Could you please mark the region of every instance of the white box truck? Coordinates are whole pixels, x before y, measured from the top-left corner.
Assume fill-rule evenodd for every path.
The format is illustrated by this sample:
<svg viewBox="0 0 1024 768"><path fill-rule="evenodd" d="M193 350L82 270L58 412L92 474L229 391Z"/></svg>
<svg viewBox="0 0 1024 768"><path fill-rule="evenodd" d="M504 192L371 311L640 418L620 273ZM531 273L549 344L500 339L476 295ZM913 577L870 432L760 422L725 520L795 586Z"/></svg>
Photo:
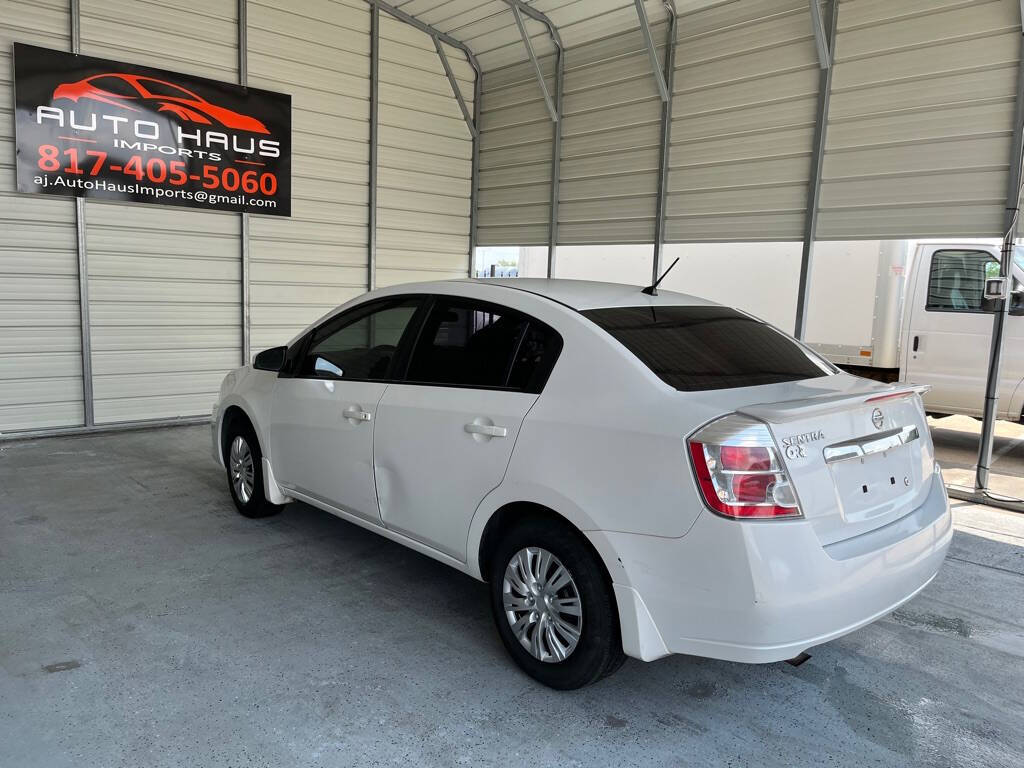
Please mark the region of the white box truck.
<svg viewBox="0 0 1024 768"><path fill-rule="evenodd" d="M886 380L931 385L924 399L931 413L982 416L995 301L984 298L986 278L998 276L1000 252L998 243L944 242L871 241L833 245L812 268L811 301L806 341L838 365L858 374ZM1024 421L1024 254L1017 251L1012 271L1010 315L1006 324L998 417ZM851 253L835 253L835 246L846 246Z"/></svg>

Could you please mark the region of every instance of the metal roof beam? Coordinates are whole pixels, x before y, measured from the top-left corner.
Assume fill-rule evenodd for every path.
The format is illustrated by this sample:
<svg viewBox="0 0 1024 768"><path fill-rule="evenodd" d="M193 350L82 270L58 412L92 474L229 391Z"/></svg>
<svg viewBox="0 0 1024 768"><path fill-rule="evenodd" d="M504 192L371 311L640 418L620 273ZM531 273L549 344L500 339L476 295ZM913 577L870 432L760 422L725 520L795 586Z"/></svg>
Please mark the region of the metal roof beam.
<svg viewBox="0 0 1024 768"><path fill-rule="evenodd" d="M551 20L542 12L538 10L528 3L517 0L501 0L510 8L518 10L522 14L545 25L555 45L561 50L563 49L563 44L557 28Z"/></svg>
<svg viewBox="0 0 1024 768"><path fill-rule="evenodd" d="M393 17L422 31L430 36L464 52L470 64L478 76L483 72L473 52L466 44L427 24L414 16L399 9L382 0L364 0L369 4L378 7Z"/></svg>
<svg viewBox="0 0 1024 768"><path fill-rule="evenodd" d="M662 102L669 103L670 96L664 75L659 62L655 44L651 32L643 0L634 0L636 10L652 69Z"/></svg>
<svg viewBox="0 0 1024 768"><path fill-rule="evenodd" d="M827 36L821 12L821 8L818 0L809 0L811 15L812 27L818 54L820 69L827 69L831 68L833 55L831 48L830 42ZM840 0L831 0L836 4Z"/></svg>
<svg viewBox="0 0 1024 768"><path fill-rule="evenodd" d="M810 287L810 272L818 219L823 159L826 140L833 68L823 66L819 76L819 87L815 129L813 140L811 175L808 185L801 262L799 276L794 336L802 340L805 336L807 311ZM839 0L832 0L829 35L826 39L826 48L835 39L839 10ZM817 0L811 0L813 8L817 6Z"/></svg>
<svg viewBox="0 0 1024 768"><path fill-rule="evenodd" d="M441 41L436 37L432 37L435 48L440 59L448 81L462 113L467 126L474 139L478 137L478 130L473 118L469 111L451 68L447 57L443 49Z"/></svg>
<svg viewBox="0 0 1024 768"><path fill-rule="evenodd" d="M652 270L652 284L657 281L661 273L662 254L664 248L668 187L669 161L672 120L674 73L676 49L677 25L678 19L674 0L663 0L670 16L669 20L665 59L665 75L668 98L662 105L660 132L658 189L657 193Z"/></svg>
<svg viewBox="0 0 1024 768"><path fill-rule="evenodd" d="M482 69L473 51L464 43L382 0L365 0L371 7L371 72L370 141L368 251L368 286L372 291L376 282L377 219L378 135L378 98L380 34L379 11L384 11L394 18L431 36L449 82L472 137L469 252L467 273L472 276L477 237L479 198L479 155L480 151L479 120L482 90ZM441 43L462 51L475 74L473 115L470 114Z"/></svg>
<svg viewBox="0 0 1024 768"><path fill-rule="evenodd" d="M519 5L513 3L510 7L529 58L533 65L538 83L540 87L546 106L552 121L557 123L560 117L550 96L540 64L533 47L523 21Z"/></svg>

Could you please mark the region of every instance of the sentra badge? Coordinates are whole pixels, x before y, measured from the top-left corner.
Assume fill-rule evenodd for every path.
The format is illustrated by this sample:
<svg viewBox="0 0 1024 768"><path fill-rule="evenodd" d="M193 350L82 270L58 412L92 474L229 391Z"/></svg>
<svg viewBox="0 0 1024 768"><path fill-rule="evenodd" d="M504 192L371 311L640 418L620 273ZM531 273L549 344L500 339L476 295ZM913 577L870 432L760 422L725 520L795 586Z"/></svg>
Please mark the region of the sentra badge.
<svg viewBox="0 0 1024 768"><path fill-rule="evenodd" d="M807 456L806 444L822 440L825 436L823 430L815 430L808 432L783 438L783 445L785 454L788 459L794 459L803 458Z"/></svg>

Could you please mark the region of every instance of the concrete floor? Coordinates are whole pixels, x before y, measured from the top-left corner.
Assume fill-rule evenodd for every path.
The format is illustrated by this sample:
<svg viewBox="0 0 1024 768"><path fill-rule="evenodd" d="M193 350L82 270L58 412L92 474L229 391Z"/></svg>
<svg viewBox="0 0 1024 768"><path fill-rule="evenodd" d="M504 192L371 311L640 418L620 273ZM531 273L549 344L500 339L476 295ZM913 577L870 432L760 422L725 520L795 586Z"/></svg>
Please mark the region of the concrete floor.
<svg viewBox="0 0 1024 768"><path fill-rule="evenodd" d="M979 420L964 415L929 419L937 456L943 468L943 474L947 485L973 488L981 427ZM990 480L990 489L995 493L1015 499L1024 499L1024 424L998 420L996 424Z"/></svg>
<svg viewBox="0 0 1024 768"><path fill-rule="evenodd" d="M561 765L566 766L690 765L1021 766L1024 746L1024 516L959 504L954 547L938 578L922 595L890 617L819 649L804 666L751 666L678 656L650 664L630 661L613 677L581 692L557 693L538 686L510 665L491 626L484 586L424 557L305 505L293 504L279 517L255 522L237 516L209 454L206 426L0 444L0 767L141 766Z"/></svg>

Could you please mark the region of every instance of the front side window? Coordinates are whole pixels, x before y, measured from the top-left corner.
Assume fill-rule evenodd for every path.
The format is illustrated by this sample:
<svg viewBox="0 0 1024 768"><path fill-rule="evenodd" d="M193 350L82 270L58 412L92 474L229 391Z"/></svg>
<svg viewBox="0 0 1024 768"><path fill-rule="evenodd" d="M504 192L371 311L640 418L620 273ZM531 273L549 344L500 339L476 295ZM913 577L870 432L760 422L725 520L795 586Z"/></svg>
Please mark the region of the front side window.
<svg viewBox="0 0 1024 768"><path fill-rule="evenodd" d="M300 366L298 376L313 378L369 380L385 380L391 377L399 343L421 302L415 298L398 300L365 308L357 308L326 324L314 333Z"/></svg>
<svg viewBox="0 0 1024 768"><path fill-rule="evenodd" d="M965 312L984 312L984 290L986 278L999 276L999 263L991 254L982 251L940 250L933 254L929 277L926 309L930 311Z"/></svg>
<svg viewBox="0 0 1024 768"><path fill-rule="evenodd" d="M718 306L648 306L585 310L581 313L621 343L667 384L681 391L709 390L762 385L820 377L837 372L833 366L771 326L730 308Z"/></svg>

